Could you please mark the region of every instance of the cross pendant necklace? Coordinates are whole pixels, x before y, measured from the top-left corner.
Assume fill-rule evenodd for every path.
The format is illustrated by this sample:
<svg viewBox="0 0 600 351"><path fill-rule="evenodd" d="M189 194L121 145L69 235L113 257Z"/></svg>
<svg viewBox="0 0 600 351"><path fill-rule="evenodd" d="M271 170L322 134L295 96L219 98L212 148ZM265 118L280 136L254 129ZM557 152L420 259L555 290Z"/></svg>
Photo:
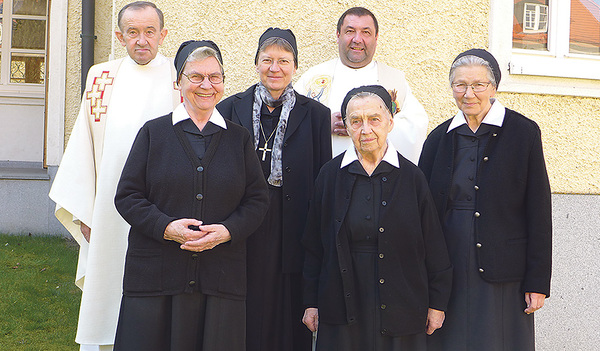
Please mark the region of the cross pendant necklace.
<svg viewBox="0 0 600 351"><path fill-rule="evenodd" d="M262 126L262 122L260 122L260 127L264 140L265 138L265 143L263 147L264 148L258 148L259 151L262 151L262 161L264 162L266 159L266 153L268 152L272 152L272 149L268 149L268 143L271 138L274 134L277 128L277 126L274 128L269 138L266 138L263 127Z"/></svg>

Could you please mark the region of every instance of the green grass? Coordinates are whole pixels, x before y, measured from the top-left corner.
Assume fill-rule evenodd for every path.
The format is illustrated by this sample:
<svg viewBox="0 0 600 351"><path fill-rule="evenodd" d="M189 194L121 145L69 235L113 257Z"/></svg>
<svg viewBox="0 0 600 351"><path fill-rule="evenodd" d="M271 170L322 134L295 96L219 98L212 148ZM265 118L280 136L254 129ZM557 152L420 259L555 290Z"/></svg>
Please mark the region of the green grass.
<svg viewBox="0 0 600 351"><path fill-rule="evenodd" d="M18 236L0 235L0 350L78 350L78 345L74 342L81 292L74 284L74 279L77 261L78 246L72 242L60 237L28 236Z"/></svg>

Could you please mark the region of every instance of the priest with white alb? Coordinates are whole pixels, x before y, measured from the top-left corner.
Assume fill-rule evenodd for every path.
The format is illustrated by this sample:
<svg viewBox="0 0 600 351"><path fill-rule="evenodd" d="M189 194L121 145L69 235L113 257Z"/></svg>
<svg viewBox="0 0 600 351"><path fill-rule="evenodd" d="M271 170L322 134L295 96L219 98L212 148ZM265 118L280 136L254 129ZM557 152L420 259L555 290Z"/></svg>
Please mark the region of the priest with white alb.
<svg viewBox="0 0 600 351"><path fill-rule="evenodd" d="M352 144L341 119L340 108L345 95L352 89L361 86L378 84L386 88L392 97L394 113L394 127L387 138L403 156L416 164L418 161L427 130L428 118L424 108L414 96L405 78L405 73L373 59L378 37L378 23L372 12L362 7L352 7L342 14L337 25L337 39L339 51L339 57L309 68L293 86L296 91L322 103L332 110L332 148L334 157L344 151Z"/></svg>
<svg viewBox="0 0 600 351"><path fill-rule="evenodd" d="M80 110L52 187L49 196L56 204L56 216L80 245L79 258L75 283L83 290L76 339L82 351L99 351L112 350L121 300L123 273L129 226L116 211L114 203L115 191L123 167L137 132L146 121L170 113L180 100L179 92L174 89L175 74L172 61L157 52L167 33L162 13L153 3L138 1L124 6L118 14L118 30L114 33L128 53L127 57L99 64L90 68Z"/></svg>

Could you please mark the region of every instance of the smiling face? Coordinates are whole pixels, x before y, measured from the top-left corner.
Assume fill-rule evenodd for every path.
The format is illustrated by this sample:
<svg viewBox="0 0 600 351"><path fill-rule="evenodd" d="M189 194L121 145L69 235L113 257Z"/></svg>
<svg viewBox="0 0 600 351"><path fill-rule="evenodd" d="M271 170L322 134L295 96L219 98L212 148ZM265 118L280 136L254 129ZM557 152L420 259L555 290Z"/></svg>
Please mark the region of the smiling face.
<svg viewBox="0 0 600 351"><path fill-rule="evenodd" d="M355 97L350 100L347 107L347 113L345 122L348 133L351 138L358 153L362 155L383 153L386 148L386 143L387 137L393 126L393 120L389 111L385 106L382 100L376 96L368 96L364 97Z"/></svg>
<svg viewBox="0 0 600 351"><path fill-rule="evenodd" d="M190 116L205 115L212 112L215 106L222 98L224 91L224 82L216 84L209 81L208 76L216 74L222 74L221 67L215 57L209 57L199 61L195 61L187 62L183 69L183 74L190 76L200 74L206 77L201 83L193 83L183 75L180 77L179 86L184 102L185 107Z"/></svg>
<svg viewBox="0 0 600 351"><path fill-rule="evenodd" d="M256 67L260 80L270 93L273 98L277 99L291 82L293 75L296 71L293 53L285 50L277 45L270 45L259 53Z"/></svg>
<svg viewBox="0 0 600 351"><path fill-rule="evenodd" d="M372 16L363 16L347 15L344 19L340 30L337 34L338 40L339 55L342 62L347 66L353 68L360 68L369 64L372 60L376 49L378 34L376 34L375 25Z"/></svg>
<svg viewBox="0 0 600 351"><path fill-rule="evenodd" d="M166 29L160 27L160 20L155 9L151 7L138 8L130 8L125 11L119 24L120 30L115 32L116 37L126 49L129 56L137 63L141 65L145 65L157 56L159 44L161 45L167 33Z"/></svg>
<svg viewBox="0 0 600 351"><path fill-rule="evenodd" d="M453 91L453 95L457 106L467 118L481 122L492 106L490 100L495 94L497 89L490 83L485 91L475 93L471 87L467 87L466 91L462 93ZM453 84L461 83L468 85L479 83L486 83L490 82L488 75L489 71L486 67L477 65L463 66L457 67L455 71Z"/></svg>

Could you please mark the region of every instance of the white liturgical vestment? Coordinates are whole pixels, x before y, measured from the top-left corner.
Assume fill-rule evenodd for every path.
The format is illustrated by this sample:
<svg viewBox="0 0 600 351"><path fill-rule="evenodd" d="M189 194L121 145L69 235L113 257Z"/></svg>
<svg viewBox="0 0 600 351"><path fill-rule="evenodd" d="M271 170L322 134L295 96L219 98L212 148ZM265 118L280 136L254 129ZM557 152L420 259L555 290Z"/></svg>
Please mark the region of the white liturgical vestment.
<svg viewBox="0 0 600 351"><path fill-rule="evenodd" d="M426 137L428 118L424 108L413 95L403 72L374 60L366 66L358 69L351 68L344 65L340 59L336 58L313 67L307 70L294 85L296 91L320 102L329 107L333 113L339 112L345 95L352 89L360 86L377 84L383 86L390 92L396 113L394 115L394 129L388 134L388 139L403 156L416 164ZM345 151L352 142L348 136L332 135L332 148L334 157Z"/></svg>
<svg viewBox="0 0 600 351"><path fill-rule="evenodd" d="M112 345L114 341L122 293L122 284L129 226L118 213L114 204L116 188L125 162L138 131L146 121L169 113L180 101L180 93L174 89L175 73L172 61L159 54L155 59L145 65L139 65L128 57L95 65L89 71L80 111L70 136L69 141L49 195L56 204L56 216L80 245L79 258L75 283L83 290L76 339L78 344ZM91 228L90 243L86 241L80 230L80 220Z"/></svg>

